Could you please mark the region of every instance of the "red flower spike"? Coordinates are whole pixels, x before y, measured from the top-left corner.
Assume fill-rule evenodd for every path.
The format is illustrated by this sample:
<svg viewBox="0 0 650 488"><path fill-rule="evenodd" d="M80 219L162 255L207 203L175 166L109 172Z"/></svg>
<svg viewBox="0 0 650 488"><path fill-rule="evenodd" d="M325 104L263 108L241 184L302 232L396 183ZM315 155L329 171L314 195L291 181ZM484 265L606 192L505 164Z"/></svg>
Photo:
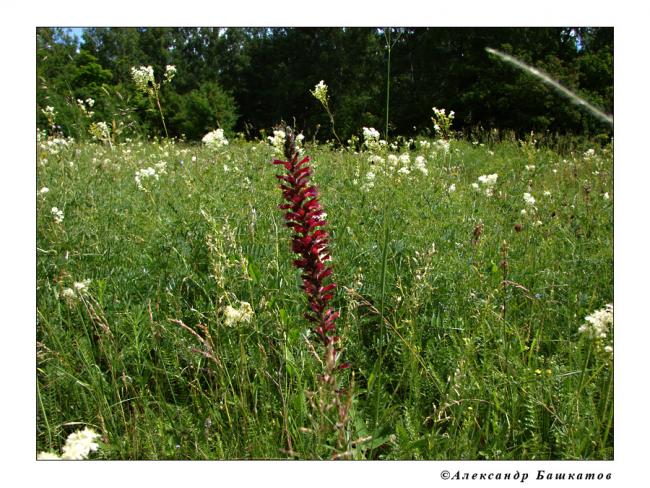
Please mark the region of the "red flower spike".
<svg viewBox="0 0 650 488"><path fill-rule="evenodd" d="M274 159L273 164L283 166L287 174L277 175L285 202L278 207L285 212L285 225L294 231L291 250L299 256L293 260L293 265L302 271L303 289L308 299L308 311L304 315L307 320L314 323L313 331L321 340L324 346L332 346L340 341L336 333L335 321L341 313L325 306L334 298L333 292L337 284L324 282L332 275L332 269L325 264L331 259L328 251L329 235L322 227L326 226L325 214L318 199L318 189L309 183L313 171L309 164L309 156L298 161L298 153L295 148L295 137L290 128L286 128L285 161ZM340 352L335 349L332 354L337 358ZM342 370L350 365L346 363L338 367Z"/></svg>

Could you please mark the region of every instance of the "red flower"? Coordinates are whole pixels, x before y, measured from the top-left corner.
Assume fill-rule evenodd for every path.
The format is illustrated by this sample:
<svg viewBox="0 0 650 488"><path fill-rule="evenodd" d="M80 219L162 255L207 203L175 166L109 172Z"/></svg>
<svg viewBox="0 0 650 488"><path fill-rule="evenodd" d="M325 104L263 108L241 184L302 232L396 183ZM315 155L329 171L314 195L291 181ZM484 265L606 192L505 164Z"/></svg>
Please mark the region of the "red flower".
<svg viewBox="0 0 650 488"><path fill-rule="evenodd" d="M286 169L286 174L276 176L281 182L280 186L285 202L278 207L284 211L285 225L293 231L292 242L292 251L300 256L292 263L302 271L303 289L308 299L308 311L304 315L313 324L313 331L318 335L325 346L335 346L339 339L336 333L335 320L341 315L328 306L336 286L335 282L325 283L331 278L332 268L326 264L331 260L328 248L329 235L323 228L327 225L324 212L318 198L318 189L309 183L312 169L309 165L309 157L300 158L295 148L295 137L292 131L286 128L285 161L275 159L272 164L281 165ZM334 351L335 359L339 351ZM347 364L339 367L347 367Z"/></svg>

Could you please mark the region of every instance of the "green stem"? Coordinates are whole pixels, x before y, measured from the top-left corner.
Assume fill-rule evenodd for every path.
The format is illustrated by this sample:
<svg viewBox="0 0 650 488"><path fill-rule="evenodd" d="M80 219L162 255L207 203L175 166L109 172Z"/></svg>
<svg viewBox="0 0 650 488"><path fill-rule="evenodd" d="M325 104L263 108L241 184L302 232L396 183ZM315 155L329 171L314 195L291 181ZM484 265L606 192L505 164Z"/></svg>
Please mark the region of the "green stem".
<svg viewBox="0 0 650 488"><path fill-rule="evenodd" d="M588 349L585 361L581 374L579 383L579 387L577 391L576 398L580 398L579 397L582 391L582 389L584 385L584 378L585 378L588 365L591 356L593 345L591 340L590 339Z"/></svg>
<svg viewBox="0 0 650 488"><path fill-rule="evenodd" d="M386 100L386 109L385 132L385 138L388 143L388 136L389 114L390 86L390 78L391 56L391 52L392 48L391 43L391 28L388 28L387 39L387 48L388 52L387 67L387 77Z"/></svg>
<svg viewBox="0 0 650 488"><path fill-rule="evenodd" d="M613 410L609 408L613 376L613 371L610 370L609 373L607 391L605 398L605 404L603 408L602 416L604 421L605 416L607 419L607 423L604 432L603 438L601 442L601 446L605 446L607 443L611 426L613 419Z"/></svg>
<svg viewBox="0 0 650 488"><path fill-rule="evenodd" d="M48 437L48 443L50 450L52 447L52 434L51 429L46 412L42 399L40 392L39 382L37 380L37 395L39 403L45 423L47 429Z"/></svg>
<svg viewBox="0 0 650 488"><path fill-rule="evenodd" d="M155 85L155 83L153 89L153 90L158 109L160 114L166 138L169 138L168 132L166 126L164 117L160 102L159 100L158 91Z"/></svg>
<svg viewBox="0 0 650 488"><path fill-rule="evenodd" d="M384 239L382 253L381 284L380 319L379 351L375 382L376 386L375 401L375 411L373 432L373 436L377 435L379 419L379 406L381 394L381 382L380 382L383 364L385 327L384 312L385 302L386 282L387 266L388 248L390 231L390 227L387 222L386 209L384 209L384 214L383 221L384 227ZM370 454L371 460L375 445L373 441L373 446Z"/></svg>
<svg viewBox="0 0 650 488"><path fill-rule="evenodd" d="M335 126L333 114L332 113L327 102L326 101L323 105L329 117L331 122L333 135L334 135L341 147L343 147L343 144L340 139L335 130Z"/></svg>

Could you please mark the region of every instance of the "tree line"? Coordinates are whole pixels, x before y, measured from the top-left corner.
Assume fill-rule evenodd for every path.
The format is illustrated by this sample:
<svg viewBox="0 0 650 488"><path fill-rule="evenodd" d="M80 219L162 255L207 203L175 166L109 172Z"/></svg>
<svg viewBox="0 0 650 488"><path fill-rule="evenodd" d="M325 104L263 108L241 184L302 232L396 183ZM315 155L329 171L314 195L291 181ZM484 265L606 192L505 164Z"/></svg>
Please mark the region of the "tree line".
<svg viewBox="0 0 650 488"><path fill-rule="evenodd" d="M137 90L131 78L131 67L152 66L159 80L168 64L177 67L174 81L161 86L160 99L170 135L195 140L217 127L253 138L269 132L281 119L295 125L309 138L332 139L332 129L328 116L310 92L321 79L327 84L337 132L345 140L365 127L374 127L390 137L431 134L432 106L455 111L454 129L467 131L497 129L523 134L532 131L584 135L607 134L612 130L529 75L499 61L485 51L486 46L501 50L545 72L607 113L613 113L613 28L602 27L496 28L257 28L85 28L81 40L62 28L45 28L36 31L38 126L45 128L49 121L41 110L50 105L57 111L57 129L68 136L83 137L87 134L77 100L93 99L92 118L106 122L117 133L140 135L162 134L161 120L151 100Z"/></svg>

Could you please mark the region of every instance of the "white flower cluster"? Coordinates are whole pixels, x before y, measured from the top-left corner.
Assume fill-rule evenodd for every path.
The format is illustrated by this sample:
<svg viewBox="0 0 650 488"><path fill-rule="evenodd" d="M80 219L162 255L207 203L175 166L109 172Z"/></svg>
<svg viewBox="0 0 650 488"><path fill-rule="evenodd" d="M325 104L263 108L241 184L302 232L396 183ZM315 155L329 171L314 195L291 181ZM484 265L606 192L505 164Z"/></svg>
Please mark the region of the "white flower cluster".
<svg viewBox="0 0 650 488"><path fill-rule="evenodd" d="M361 190L365 192L369 192L375 185L376 174L372 171L368 171L365 176L365 181L363 185L361 186Z"/></svg>
<svg viewBox="0 0 650 488"><path fill-rule="evenodd" d="M48 153L53 155L58 153L62 150L68 147L75 141L71 138L67 139L54 137L48 139L40 144L40 149Z"/></svg>
<svg viewBox="0 0 650 488"><path fill-rule="evenodd" d="M586 323L580 326L578 330L579 333L590 339L606 339L613 323L613 304L607 304L605 308L597 310L590 315L585 317Z"/></svg>
<svg viewBox="0 0 650 488"><path fill-rule="evenodd" d="M83 430L75 432L69 435L62 449L62 456L49 452L42 452L37 455L37 460L83 460L88 458L90 452L96 452L99 446L96 440L100 435L87 427Z"/></svg>
<svg viewBox="0 0 650 488"><path fill-rule="evenodd" d="M164 83L168 83L171 82L175 75L176 75L177 71L176 67L173 65L167 65L166 68L164 78Z"/></svg>
<svg viewBox="0 0 650 488"><path fill-rule="evenodd" d="M530 193L524 193L523 197L526 204L527 205L531 207L534 207L536 200Z"/></svg>
<svg viewBox="0 0 650 488"><path fill-rule="evenodd" d="M60 224L64 219L64 212L56 207L52 207L51 212L54 218L55 222L55 223Z"/></svg>
<svg viewBox="0 0 650 488"><path fill-rule="evenodd" d="M137 187L142 191L146 191L145 187L142 184L144 180L152 178L158 181L161 174L166 174L166 164L165 160L155 164L154 167L149 167L138 170L135 174L135 179Z"/></svg>
<svg viewBox="0 0 650 488"><path fill-rule="evenodd" d="M152 94L155 86L154 71L152 66L141 66L138 68L132 66L131 71L132 78L137 88L141 91L145 93Z"/></svg>
<svg viewBox="0 0 650 488"><path fill-rule="evenodd" d="M56 116L56 112L53 106L46 106L46 108L41 110L42 113L47 116Z"/></svg>
<svg viewBox="0 0 650 488"><path fill-rule="evenodd" d="M380 132L373 128L363 127L364 146L371 152L377 152L387 145L386 141L380 138Z"/></svg>
<svg viewBox="0 0 650 488"><path fill-rule="evenodd" d="M89 109L93 107L95 102L92 98L87 98L85 101L81 99L77 99L77 104L80 110L87 118L91 118L94 114L94 112L90 110Z"/></svg>
<svg viewBox="0 0 650 488"><path fill-rule="evenodd" d="M54 108L55 107L50 106L46 106L46 108L40 110L44 114L48 121L48 124L53 128L55 127L56 117L57 113Z"/></svg>
<svg viewBox="0 0 650 488"><path fill-rule="evenodd" d="M442 108L443 109L439 109L435 107L432 108L435 116L439 118L442 117L447 117L451 119L455 118L455 114L454 110L450 111L449 115L446 115L446 109Z"/></svg>
<svg viewBox="0 0 650 488"><path fill-rule="evenodd" d="M415 160L414 169L418 170L425 175L428 175L428 170L426 167L425 163L426 161L424 157L420 155L421 156L417 156Z"/></svg>
<svg viewBox="0 0 650 488"><path fill-rule="evenodd" d="M591 149L589 149L583 153L583 159L587 160L591 159L595 157L595 151L592 147Z"/></svg>
<svg viewBox="0 0 650 488"><path fill-rule="evenodd" d="M480 191L482 185L485 195L489 197L493 196L494 187L496 184L498 178L498 174L494 173L496 174L484 175L479 176L478 181L480 183L473 183L472 188L477 191Z"/></svg>
<svg viewBox="0 0 650 488"><path fill-rule="evenodd" d="M89 128L89 131L94 138L100 141L105 142L110 142L111 137L109 128L107 123L103 121L99 121L101 122L92 123Z"/></svg>
<svg viewBox="0 0 650 488"><path fill-rule="evenodd" d="M203 143L210 148L216 149L226 146L230 143L225 136L223 129L219 128L206 134L202 139Z"/></svg>
<svg viewBox="0 0 650 488"><path fill-rule="evenodd" d="M284 147L286 139L286 134L284 130L279 129L277 130L273 130L273 136L269 136L267 137L271 145L273 146L275 155L281 157L284 155ZM303 152L302 148L302 144L304 140L304 136L302 133L295 136L295 142L296 148L299 154Z"/></svg>
<svg viewBox="0 0 650 488"><path fill-rule="evenodd" d="M86 279L79 282L74 282L73 287L69 288L64 288L62 292L62 296L67 300L72 301L84 295L88 294L88 288L91 282L91 279Z"/></svg>
<svg viewBox="0 0 650 488"><path fill-rule="evenodd" d="M375 164L381 165L381 164L385 163L385 159L382 157L381 156L373 154L368 157L368 161L369 163L374 165Z"/></svg>
<svg viewBox="0 0 650 488"><path fill-rule="evenodd" d="M444 139L437 139L434 144L434 148L436 152L441 152L445 154L449 153L450 147L450 142Z"/></svg>
<svg viewBox="0 0 650 488"><path fill-rule="evenodd" d="M39 195L44 195L48 193L49 192L49 188L47 187L42 187L39 191Z"/></svg>
<svg viewBox="0 0 650 488"><path fill-rule="evenodd" d="M328 87L322 79L314 88L311 92L312 95L324 105L327 105L328 101Z"/></svg>
<svg viewBox="0 0 650 488"><path fill-rule="evenodd" d="M375 129L373 128L363 127L363 132L364 140L367 141L371 141L373 140L378 141L380 137L380 133Z"/></svg>
<svg viewBox="0 0 650 488"><path fill-rule="evenodd" d="M224 325L231 327L232 326L238 323L245 322L250 322L254 314L254 312L251 306L248 302L240 301L238 310L230 305L226 306L223 311L224 315Z"/></svg>
<svg viewBox="0 0 650 488"><path fill-rule="evenodd" d="M434 130L440 137L445 138L449 136L451 131L451 127L455 116L455 112L451 110L447 116L445 108L439 109L433 106L434 117L432 117L432 121L434 125Z"/></svg>
<svg viewBox="0 0 650 488"><path fill-rule="evenodd" d="M268 136L268 139L271 145L274 147L275 151L274 151L276 155L281 156L284 154L284 146L286 138L286 133L282 130L273 130L273 136Z"/></svg>
<svg viewBox="0 0 650 488"><path fill-rule="evenodd" d="M368 158L368 162L373 166L366 174L363 183L360 188L363 191L367 192L375 186L377 177L396 175L403 177L413 177L416 171L426 176L430 173L426 165L426 158L421 155L416 156L413 162L411 156L407 151L398 156L394 154L388 154L386 159L372 153ZM355 176L359 178L359 169L355 169ZM358 185L359 181L355 178L352 182L354 185Z"/></svg>

